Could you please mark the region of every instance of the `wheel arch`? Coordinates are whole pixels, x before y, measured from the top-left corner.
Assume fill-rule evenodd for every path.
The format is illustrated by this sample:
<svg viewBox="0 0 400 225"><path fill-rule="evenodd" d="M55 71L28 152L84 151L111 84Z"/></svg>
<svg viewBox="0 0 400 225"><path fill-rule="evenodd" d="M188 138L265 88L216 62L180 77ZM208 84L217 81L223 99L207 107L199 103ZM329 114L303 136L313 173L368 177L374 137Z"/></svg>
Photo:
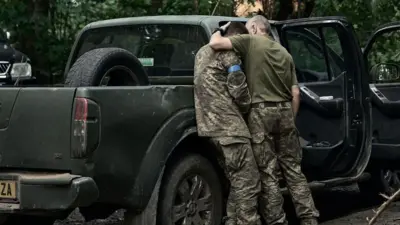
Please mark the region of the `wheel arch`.
<svg viewBox="0 0 400 225"><path fill-rule="evenodd" d="M216 148L212 143L205 138L198 136L196 127L191 127L186 129L180 140L172 151L168 157L165 166L167 172L168 168L178 159L188 154L193 153L198 154L204 157L211 162L215 169L218 175L222 182L223 188L225 189L229 188L229 182L226 177L223 169L221 163L224 159L222 154Z"/></svg>
<svg viewBox="0 0 400 225"><path fill-rule="evenodd" d="M159 202L159 198L160 188L165 178L164 174L168 174L168 169L179 159L191 153L199 154L209 160L214 167L221 181L224 195L224 205L226 203L229 187L229 182L225 175L222 167L219 162L224 159L221 157L223 157L207 139L199 137L197 133L197 129L194 125L186 128L179 139L169 153L164 165L152 190L151 195L146 202L144 210L140 213L136 211L126 211L125 218L128 224L143 225L157 225L157 214L156 214Z"/></svg>
<svg viewBox="0 0 400 225"><path fill-rule="evenodd" d="M222 157L210 142L204 138L198 137L195 118L195 113L193 108L186 108L174 113L163 125L155 135L144 156L139 171L129 195L125 200L129 204L131 208L134 208L140 212L145 208L151 198L152 192L156 186L159 179L162 179L164 172L177 158L189 153L197 153L205 157L212 163L221 179L226 180L223 170L219 163ZM224 188L227 185L223 184Z"/></svg>

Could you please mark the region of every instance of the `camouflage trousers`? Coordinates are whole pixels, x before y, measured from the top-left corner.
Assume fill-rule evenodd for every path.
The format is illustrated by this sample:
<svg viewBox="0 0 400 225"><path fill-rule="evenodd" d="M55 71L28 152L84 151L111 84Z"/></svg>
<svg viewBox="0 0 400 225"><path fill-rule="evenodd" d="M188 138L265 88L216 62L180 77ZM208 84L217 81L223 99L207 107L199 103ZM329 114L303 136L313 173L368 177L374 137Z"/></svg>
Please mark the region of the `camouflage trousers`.
<svg viewBox="0 0 400 225"><path fill-rule="evenodd" d="M316 218L319 217L319 213L315 206L307 181L301 169L302 151L300 146L298 132L296 127L290 102L274 103L266 103L253 104L248 117L248 124L252 137L252 146L257 163L259 168L261 181L260 212L268 225L283 224L287 224L286 215L283 208L283 197L280 190L279 183L279 168L285 180L286 185L291 195L294 204L297 217L301 219L301 224L308 225L318 224Z"/></svg>
<svg viewBox="0 0 400 225"><path fill-rule="evenodd" d="M221 150L224 157L224 168L231 185L228 201L228 206L227 213L231 224L242 225L261 225L260 217L258 213L258 198L261 190L260 181L260 176L252 149L250 141L248 138L236 137L219 137L217 138L212 138L213 143L217 145L218 149ZM233 205L234 207L228 208Z"/></svg>

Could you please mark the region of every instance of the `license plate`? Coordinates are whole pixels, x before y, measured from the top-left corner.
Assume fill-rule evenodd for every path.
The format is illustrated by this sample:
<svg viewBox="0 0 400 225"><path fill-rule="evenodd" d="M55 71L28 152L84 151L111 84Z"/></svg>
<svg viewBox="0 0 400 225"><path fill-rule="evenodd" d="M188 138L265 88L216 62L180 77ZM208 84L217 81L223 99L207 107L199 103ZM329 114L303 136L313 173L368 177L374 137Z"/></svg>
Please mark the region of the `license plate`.
<svg viewBox="0 0 400 225"><path fill-rule="evenodd" d="M0 199L16 199L17 194L16 193L16 181L1 181L0 179Z"/></svg>

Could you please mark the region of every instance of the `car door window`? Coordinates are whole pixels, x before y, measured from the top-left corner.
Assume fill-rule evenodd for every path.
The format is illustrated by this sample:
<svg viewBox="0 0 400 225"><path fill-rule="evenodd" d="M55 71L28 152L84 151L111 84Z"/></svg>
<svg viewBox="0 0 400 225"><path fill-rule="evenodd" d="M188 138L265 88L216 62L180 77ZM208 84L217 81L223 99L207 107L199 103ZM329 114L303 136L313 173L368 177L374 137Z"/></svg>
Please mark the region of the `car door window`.
<svg viewBox="0 0 400 225"><path fill-rule="evenodd" d="M321 38L318 32L313 31L310 29L297 29L287 33L288 47L295 63L299 82L303 83L327 81L330 81L339 76L343 72L342 67L344 66L339 63L344 59L340 59L340 55L336 51L340 51L341 51L338 37L336 32L329 32L329 30L324 30L325 36L327 37L325 40L328 52L327 57L325 57ZM335 51L330 47L337 47ZM330 62L327 66L326 58ZM336 55L334 59L332 53Z"/></svg>
<svg viewBox="0 0 400 225"><path fill-rule="evenodd" d="M400 47L400 30L394 30L392 31L386 32L381 35L377 36L375 40L372 44L367 56L368 60L368 67L370 78L370 83L399 83L400 79L399 72L391 70L389 65L396 65L400 67L400 51L398 50ZM387 65L386 68L378 65ZM378 72L376 69L382 70Z"/></svg>

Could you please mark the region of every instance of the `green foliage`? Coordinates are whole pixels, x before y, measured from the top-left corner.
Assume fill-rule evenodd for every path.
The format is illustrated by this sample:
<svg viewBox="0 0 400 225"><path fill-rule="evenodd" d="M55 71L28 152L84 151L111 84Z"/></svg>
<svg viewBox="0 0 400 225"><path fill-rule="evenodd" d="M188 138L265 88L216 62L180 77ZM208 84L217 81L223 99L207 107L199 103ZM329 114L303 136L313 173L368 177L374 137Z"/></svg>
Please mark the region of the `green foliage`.
<svg viewBox="0 0 400 225"><path fill-rule="evenodd" d="M243 4L244 0L237 1L229 0L97 0L38 0L32 1L0 0L0 28L11 32L11 40L15 47L29 56L35 69L41 72L40 76L47 82L51 74L62 74L77 32L89 23L100 20L122 17L128 17L165 14L172 15L211 14L233 16L238 2ZM372 32L377 26L388 22L400 20L400 1L396 0L315 0L315 5L312 16L346 16L353 24L363 47ZM385 61L399 60L399 56L396 52L400 44L397 34L390 38L384 38L376 43L371 54L371 62L375 63ZM324 34L329 46L336 51L340 47L337 38L329 34ZM275 5L279 7L280 0L276 0ZM384 49L388 51L379 50Z"/></svg>
<svg viewBox="0 0 400 225"><path fill-rule="evenodd" d="M313 16L346 16L347 19L352 22L354 28L357 33L361 46L362 47L366 46L367 42L375 30L380 26L389 22L400 21L400 1L396 0L317 0ZM378 63L396 63L400 66L400 56L399 52L400 48L400 32L392 31L378 37L374 43L368 55L368 63L370 68ZM340 46L339 43L333 44L330 47Z"/></svg>
<svg viewBox="0 0 400 225"><path fill-rule="evenodd" d="M168 14L172 15L183 14L210 14L215 10L214 15L233 15L234 7L233 1L227 0L204 0L182 1L170 0L166 1L156 0L49 0L24 1L0 0L0 28L5 29L13 34L11 41L15 47L26 54L31 58L33 65L36 70L41 72L40 76L45 79L49 79L51 74L61 75L69 55L70 49L74 42L76 34L86 25L95 21L123 17L130 17L159 14ZM162 2L165 4L157 5L156 2Z"/></svg>
<svg viewBox="0 0 400 225"><path fill-rule="evenodd" d="M316 5L312 16L345 16L350 21L351 21L359 37L361 43L365 44L372 32L379 26L386 23L400 20L400 1L396 0L316 0Z"/></svg>

